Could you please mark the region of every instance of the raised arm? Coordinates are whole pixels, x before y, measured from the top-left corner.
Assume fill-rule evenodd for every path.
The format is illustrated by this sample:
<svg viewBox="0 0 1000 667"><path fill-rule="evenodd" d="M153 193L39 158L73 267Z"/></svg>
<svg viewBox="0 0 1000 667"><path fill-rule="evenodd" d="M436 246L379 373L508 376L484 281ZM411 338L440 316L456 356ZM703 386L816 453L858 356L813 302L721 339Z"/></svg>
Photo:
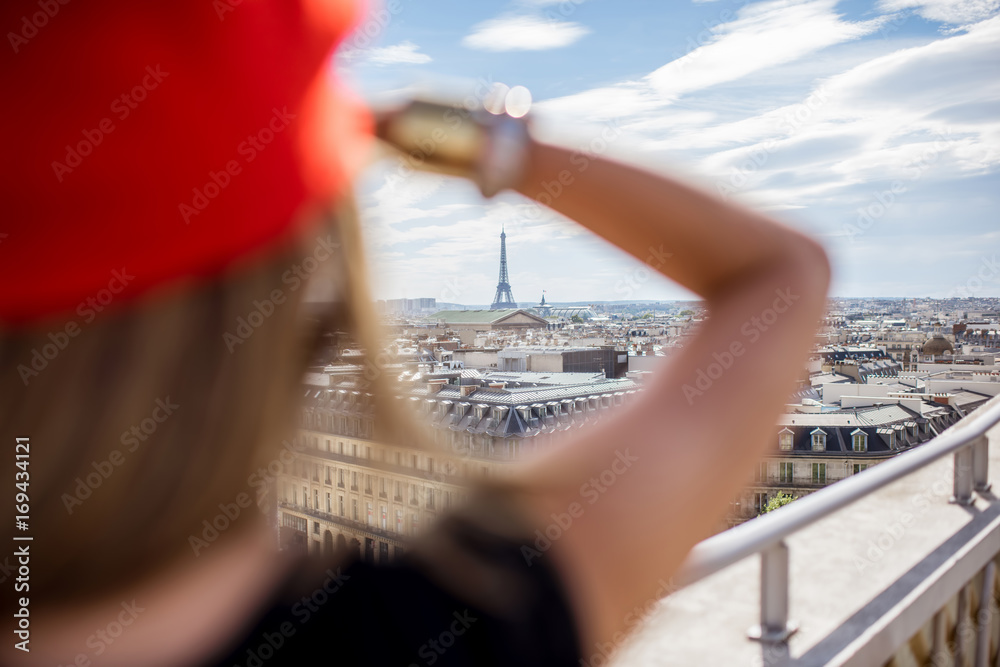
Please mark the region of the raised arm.
<svg viewBox="0 0 1000 667"><path fill-rule="evenodd" d="M660 584L674 573L691 547L709 534L726 513L730 499L748 481L754 465L770 447L775 422L801 368L823 311L830 267L823 249L810 239L758 213L726 203L672 179L598 157L583 162L569 150L532 141L528 168L516 189L576 221L706 299L710 315L692 342L660 367L638 398L591 429L566 437L517 472L519 501L541 531L556 524L559 536L539 557L553 559L569 590L585 648L605 642L634 622L634 609L648 601ZM543 183L568 182L553 200Z"/></svg>

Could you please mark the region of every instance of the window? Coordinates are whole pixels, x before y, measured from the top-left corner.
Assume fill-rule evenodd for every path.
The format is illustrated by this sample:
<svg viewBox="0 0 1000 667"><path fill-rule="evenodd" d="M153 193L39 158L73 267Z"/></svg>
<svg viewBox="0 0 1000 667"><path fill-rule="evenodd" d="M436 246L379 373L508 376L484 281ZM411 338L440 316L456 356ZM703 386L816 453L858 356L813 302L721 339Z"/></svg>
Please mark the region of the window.
<svg viewBox="0 0 1000 667"><path fill-rule="evenodd" d="M419 468L418 467L418 456L413 454L412 459L412 467L415 469Z"/></svg>
<svg viewBox="0 0 1000 667"><path fill-rule="evenodd" d="M343 441L338 441L338 453L342 455L344 454L344 445Z"/></svg>
<svg viewBox="0 0 1000 667"><path fill-rule="evenodd" d="M368 495L372 495L372 475L365 475L365 493Z"/></svg>
<svg viewBox="0 0 1000 667"><path fill-rule="evenodd" d="M298 504L297 491L297 487L292 486L292 503L296 505Z"/></svg>
<svg viewBox="0 0 1000 667"><path fill-rule="evenodd" d="M402 495L402 484L398 480L395 484L395 488L394 501L400 502L403 500Z"/></svg>
<svg viewBox="0 0 1000 667"><path fill-rule="evenodd" d="M370 459L372 458L371 453L371 447L366 445L365 450L365 458Z"/></svg>
<svg viewBox="0 0 1000 667"><path fill-rule="evenodd" d="M374 519L373 508L372 503L368 502L367 505L367 521L368 525L374 525Z"/></svg>
<svg viewBox="0 0 1000 667"><path fill-rule="evenodd" d="M385 498L387 497L387 482L385 477L379 477L379 486L380 490L379 493L380 497Z"/></svg>
<svg viewBox="0 0 1000 667"><path fill-rule="evenodd" d="M351 491L357 491L358 487L357 472L352 470L351 475Z"/></svg>
<svg viewBox="0 0 1000 667"><path fill-rule="evenodd" d="M339 511L339 515L344 518L345 513L344 496L338 496Z"/></svg>
<svg viewBox="0 0 1000 667"><path fill-rule="evenodd" d="M853 474L857 474L862 471L868 468L868 464L854 464L853 467Z"/></svg>
<svg viewBox="0 0 1000 667"><path fill-rule="evenodd" d="M811 439L812 451L826 451L826 432L818 428L811 432Z"/></svg>
<svg viewBox="0 0 1000 667"><path fill-rule="evenodd" d="M387 509L385 505L380 505L380 526L383 530L387 529Z"/></svg>
<svg viewBox="0 0 1000 667"><path fill-rule="evenodd" d="M311 464L313 481L315 482L319 482L319 464Z"/></svg>
<svg viewBox="0 0 1000 667"><path fill-rule="evenodd" d="M320 506L319 501L319 494L318 490L314 490L313 493L313 508L318 510Z"/></svg>
<svg viewBox="0 0 1000 667"><path fill-rule="evenodd" d="M812 484L826 484L826 463L812 463Z"/></svg>
<svg viewBox="0 0 1000 667"><path fill-rule="evenodd" d="M418 496L418 488L416 484L411 484L410 487L411 492L410 503L413 505L419 505Z"/></svg>
<svg viewBox="0 0 1000 667"><path fill-rule="evenodd" d="M353 520L358 521L359 517L358 506L358 501L352 498L352 516Z"/></svg>
<svg viewBox="0 0 1000 667"><path fill-rule="evenodd" d="M308 488L303 485L302 503L304 507L308 508L309 504L308 503L309 498L308 495Z"/></svg>
<svg viewBox="0 0 1000 667"><path fill-rule="evenodd" d="M789 462L781 462L779 465L779 482L785 484L785 483L789 484L793 482L793 463Z"/></svg>
<svg viewBox="0 0 1000 667"><path fill-rule="evenodd" d="M434 459L430 457L429 456L427 460L428 469L429 473L434 471Z"/></svg>
<svg viewBox="0 0 1000 667"><path fill-rule="evenodd" d="M356 443L352 445L352 456L357 457L358 455L358 447Z"/></svg>
<svg viewBox="0 0 1000 667"><path fill-rule="evenodd" d="M760 462L758 465L756 481L761 482L766 482L768 478L768 464L765 462Z"/></svg>
<svg viewBox="0 0 1000 667"><path fill-rule="evenodd" d="M331 485L332 480L331 479L331 470L329 466L325 466L325 484L327 485Z"/></svg>
<svg viewBox="0 0 1000 667"><path fill-rule="evenodd" d="M326 439L325 442L325 451L330 452L331 452L331 443L330 439Z"/></svg>
<svg viewBox="0 0 1000 667"><path fill-rule="evenodd" d="M320 526L319 522L314 521L313 524L313 533L318 535L319 533L320 535Z"/></svg>
<svg viewBox="0 0 1000 667"><path fill-rule="evenodd" d="M793 446L793 439L794 433L788 429L784 429L779 434L779 449L783 451L791 451Z"/></svg>
<svg viewBox="0 0 1000 667"><path fill-rule="evenodd" d="M325 495L326 507L326 511L328 514L332 514L332 508L331 495L328 491Z"/></svg>
<svg viewBox="0 0 1000 667"><path fill-rule="evenodd" d="M859 429L855 429L852 433L852 448L854 452L867 452L867 435Z"/></svg>
<svg viewBox="0 0 1000 667"><path fill-rule="evenodd" d="M342 469L338 469L338 487L343 488L345 487L344 478L344 470Z"/></svg>
<svg viewBox="0 0 1000 667"><path fill-rule="evenodd" d="M426 507L429 509L435 509L435 493L433 489L429 489L427 493Z"/></svg>
<svg viewBox="0 0 1000 667"><path fill-rule="evenodd" d="M396 530L399 534L403 532L403 514L402 510L396 509Z"/></svg>
<svg viewBox="0 0 1000 667"><path fill-rule="evenodd" d="M767 493L754 493L754 504L755 510L757 514L761 514L767 506L768 498Z"/></svg>
<svg viewBox="0 0 1000 667"><path fill-rule="evenodd" d="M286 514L282 514L282 525L292 528L303 533L307 532L308 528L308 521L305 519Z"/></svg>

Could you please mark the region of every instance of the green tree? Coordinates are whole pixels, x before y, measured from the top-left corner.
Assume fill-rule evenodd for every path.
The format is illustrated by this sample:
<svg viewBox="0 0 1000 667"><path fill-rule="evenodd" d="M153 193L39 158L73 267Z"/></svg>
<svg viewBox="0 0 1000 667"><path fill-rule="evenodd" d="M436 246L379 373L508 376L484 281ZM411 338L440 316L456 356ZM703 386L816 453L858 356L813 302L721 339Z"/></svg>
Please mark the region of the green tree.
<svg viewBox="0 0 1000 667"><path fill-rule="evenodd" d="M575 323L583 323L583 319L578 315L574 315L571 317L571 321Z"/></svg>
<svg viewBox="0 0 1000 667"><path fill-rule="evenodd" d="M795 498L791 495L780 492L778 494L770 498L761 513L768 513L792 502Z"/></svg>
<svg viewBox="0 0 1000 667"><path fill-rule="evenodd" d="M689 316L694 314L692 310L683 310L680 312L680 316Z"/></svg>

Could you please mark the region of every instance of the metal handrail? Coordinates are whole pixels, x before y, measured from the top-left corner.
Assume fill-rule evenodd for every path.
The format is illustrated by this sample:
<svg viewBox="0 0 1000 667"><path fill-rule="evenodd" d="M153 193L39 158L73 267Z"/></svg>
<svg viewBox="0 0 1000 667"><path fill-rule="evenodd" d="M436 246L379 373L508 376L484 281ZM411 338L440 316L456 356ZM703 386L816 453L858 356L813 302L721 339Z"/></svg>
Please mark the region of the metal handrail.
<svg viewBox="0 0 1000 667"><path fill-rule="evenodd" d="M972 503L972 490L983 491L988 490L986 465L988 460L985 433L1000 421L1000 394L931 440L891 459L801 498L785 506L702 541L693 548L672 581L675 590L694 583L759 552L762 556L761 628L752 630L750 636L767 641L783 641L795 630L787 623L787 547L784 541L790 535L949 454L955 454L955 501L964 504Z"/></svg>

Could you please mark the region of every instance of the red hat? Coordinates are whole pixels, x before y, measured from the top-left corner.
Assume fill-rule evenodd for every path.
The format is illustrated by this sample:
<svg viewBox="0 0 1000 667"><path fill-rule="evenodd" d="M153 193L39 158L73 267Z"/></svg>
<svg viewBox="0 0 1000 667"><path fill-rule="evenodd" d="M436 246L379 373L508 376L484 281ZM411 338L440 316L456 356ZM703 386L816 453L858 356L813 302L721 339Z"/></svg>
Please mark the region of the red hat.
<svg viewBox="0 0 1000 667"><path fill-rule="evenodd" d="M297 212L306 205L338 196L362 161L372 123L364 106L335 81L329 55L362 14L356 2L331 0L176 0L170 3L11 0L0 9L0 26L9 33L1 71L6 100L0 112L3 130L0 173L3 210L0 227L0 323L22 323L58 313L70 314L96 292L112 290L123 301L180 277L215 275L240 257L264 251L292 232Z"/></svg>

